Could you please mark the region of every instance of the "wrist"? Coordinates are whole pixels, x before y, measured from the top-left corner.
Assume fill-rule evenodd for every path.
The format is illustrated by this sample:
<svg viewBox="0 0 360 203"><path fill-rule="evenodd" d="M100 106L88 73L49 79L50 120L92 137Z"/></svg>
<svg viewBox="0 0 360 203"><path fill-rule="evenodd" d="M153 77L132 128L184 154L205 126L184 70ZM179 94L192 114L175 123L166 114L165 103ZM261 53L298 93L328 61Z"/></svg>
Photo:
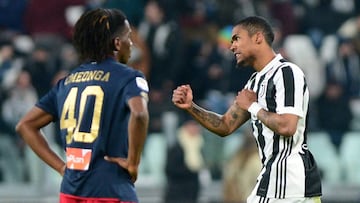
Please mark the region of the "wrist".
<svg viewBox="0 0 360 203"><path fill-rule="evenodd" d="M139 164L129 164L127 169L130 171L138 171Z"/></svg>
<svg viewBox="0 0 360 203"><path fill-rule="evenodd" d="M67 165L66 167L66 163L65 162L62 166L56 169L61 176L63 176L65 172Z"/></svg>
<svg viewBox="0 0 360 203"><path fill-rule="evenodd" d="M253 102L248 109L248 112L252 114L253 115L257 116L258 112L263 108L256 102Z"/></svg>
<svg viewBox="0 0 360 203"><path fill-rule="evenodd" d="M186 109L185 110L189 112L193 109L194 105L195 105L193 101L192 101L189 107Z"/></svg>

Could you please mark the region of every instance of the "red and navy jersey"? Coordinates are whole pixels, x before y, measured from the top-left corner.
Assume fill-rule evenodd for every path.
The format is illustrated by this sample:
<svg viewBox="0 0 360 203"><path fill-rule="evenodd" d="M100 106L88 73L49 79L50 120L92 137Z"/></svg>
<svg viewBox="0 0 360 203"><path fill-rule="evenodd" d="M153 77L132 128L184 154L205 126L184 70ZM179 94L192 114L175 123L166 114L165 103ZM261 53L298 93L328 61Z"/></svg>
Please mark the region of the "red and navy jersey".
<svg viewBox="0 0 360 203"><path fill-rule="evenodd" d="M127 171L118 166L117 164L105 161L103 156L121 157L126 158L128 154L128 122L130 111L127 103L130 98L137 96L141 96L147 98L148 90L148 85L142 73L112 59L108 59L100 63L93 62L84 64L74 70L66 77L58 82L56 86L43 97L39 101L36 106L53 115L55 121L59 121L61 139L66 155L67 168L64 175L61 186L61 192L65 194L84 197L117 198L122 201L138 202L134 186Z"/></svg>

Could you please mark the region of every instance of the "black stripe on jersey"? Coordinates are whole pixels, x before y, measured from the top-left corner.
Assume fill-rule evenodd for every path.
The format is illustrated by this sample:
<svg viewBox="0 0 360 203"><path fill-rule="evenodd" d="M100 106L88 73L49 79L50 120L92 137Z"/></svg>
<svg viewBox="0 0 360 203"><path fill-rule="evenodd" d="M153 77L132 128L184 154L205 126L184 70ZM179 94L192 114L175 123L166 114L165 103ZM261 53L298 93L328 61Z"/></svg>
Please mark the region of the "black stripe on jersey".
<svg viewBox="0 0 360 203"><path fill-rule="evenodd" d="M299 153L303 161L305 170L305 197L310 197L321 196L322 194L321 182L319 173L318 168L315 161L313 156L309 150L303 149L304 153Z"/></svg>
<svg viewBox="0 0 360 203"><path fill-rule="evenodd" d="M306 144L307 142L307 136L308 128L309 116L309 112L308 114L307 112L306 117L304 133L304 139L303 144ZM303 94L304 96L307 89L307 85L305 77L304 78L304 83L303 90ZM309 103L307 106L307 109L309 109Z"/></svg>
<svg viewBox="0 0 360 203"><path fill-rule="evenodd" d="M283 68L282 69L283 77L284 81L285 95L285 106L294 106L295 94L295 89L294 78L292 70L290 67L291 66L287 66Z"/></svg>
<svg viewBox="0 0 360 203"><path fill-rule="evenodd" d="M260 148L262 153L262 157L261 161L263 165L264 165L266 158L264 150L265 144L265 140L263 134L262 135L263 129L262 125L259 120L256 120L255 123L256 129L257 127L258 135L258 144Z"/></svg>
<svg viewBox="0 0 360 203"><path fill-rule="evenodd" d="M289 62L285 59L283 58L279 60L281 63Z"/></svg>
<svg viewBox="0 0 360 203"><path fill-rule="evenodd" d="M279 159L276 164L276 180L275 193L275 197L277 198L281 198L281 188L283 177L282 162L285 156L286 156L287 146L285 141L284 138L281 138L283 144L282 148L283 148L280 153L279 158Z"/></svg>
<svg viewBox="0 0 360 203"><path fill-rule="evenodd" d="M279 140L280 136L276 134L274 134L273 139L273 148L272 157L271 157L266 165L266 169L264 173L258 188L257 193L258 196L262 196L265 197L267 194L269 183L271 171L271 167L274 162L276 157L279 152Z"/></svg>
<svg viewBox="0 0 360 203"><path fill-rule="evenodd" d="M259 203L269 203L270 199L269 198L261 197L260 196Z"/></svg>
<svg viewBox="0 0 360 203"><path fill-rule="evenodd" d="M287 172L287 157L288 157L290 156L292 152L293 146L294 140L293 142L293 137L290 137L288 141L290 145L289 147L289 151L285 159L285 169ZM285 194L286 182L287 179L285 179L284 184L284 192L283 196L284 195L283 197L285 198Z"/></svg>
<svg viewBox="0 0 360 203"><path fill-rule="evenodd" d="M269 79L268 81L266 93L266 100L267 108L269 112L276 112L276 107L277 107L275 99L276 89L273 79L279 69L277 69Z"/></svg>
<svg viewBox="0 0 360 203"><path fill-rule="evenodd" d="M303 79L304 79L303 93L304 95L305 93L307 88L307 84L305 76Z"/></svg>
<svg viewBox="0 0 360 203"><path fill-rule="evenodd" d="M291 154L291 152L293 141L292 137L288 138L284 137L280 137L280 138L283 142L283 150L282 150L277 163L276 172L276 178L275 197L278 198L285 198L286 180L287 157Z"/></svg>
<svg viewBox="0 0 360 203"><path fill-rule="evenodd" d="M261 87L261 85L265 78L265 74L261 76L257 84L257 88L256 95L257 93L257 98L259 98L259 94Z"/></svg>
<svg viewBox="0 0 360 203"><path fill-rule="evenodd" d="M262 154L262 160L261 160L264 165L266 158L264 150L265 144L265 140L263 134L263 127L261 123L257 120L256 119L255 123L258 133L258 138L259 144ZM257 93L256 91L257 96L257 98L259 93L260 87L260 86L265 77L265 75L264 75L262 76L261 76L258 82L257 87ZM254 84L253 83L252 86L252 90L254 86Z"/></svg>
<svg viewBox="0 0 360 203"><path fill-rule="evenodd" d="M250 88L252 91L254 88L255 84L255 80L257 73L256 71L255 73L253 73L249 80L251 81Z"/></svg>

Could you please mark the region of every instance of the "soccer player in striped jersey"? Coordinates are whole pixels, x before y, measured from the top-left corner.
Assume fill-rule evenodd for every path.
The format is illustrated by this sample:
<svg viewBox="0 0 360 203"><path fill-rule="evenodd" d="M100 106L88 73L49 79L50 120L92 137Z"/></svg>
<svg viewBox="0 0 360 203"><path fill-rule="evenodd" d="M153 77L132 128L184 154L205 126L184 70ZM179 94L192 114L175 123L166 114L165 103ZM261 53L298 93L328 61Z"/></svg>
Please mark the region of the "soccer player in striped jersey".
<svg viewBox="0 0 360 203"><path fill-rule="evenodd" d="M174 90L172 100L176 106L187 111L191 115L201 124L209 130L222 137L228 136L247 121L251 119L253 134L256 139L259 153L263 166L254 189L247 199L247 203L319 203L322 193L320 175L315 161L307 146L306 139L306 121L309 98L309 92L303 72L297 65L287 61L279 54L275 53L272 47L274 36L271 26L264 18L257 16L250 16L238 22L233 28L232 32L231 49L239 66L251 66L256 70L243 89L239 91L233 103L224 115L220 115L202 108L193 102L193 95L190 85L181 85Z"/></svg>
<svg viewBox="0 0 360 203"><path fill-rule="evenodd" d="M149 116L148 117L147 103L148 85L142 73L125 65L129 59L132 42L130 38L131 29L128 21L122 11L115 9L98 9L88 11L82 15L75 25L73 38L75 47L79 53L82 64L69 73L69 75L59 81L19 122L16 129L25 141L42 160L63 176L60 191L60 203L134 203L138 201L134 183L137 178L140 160L147 132ZM54 121L59 121L61 139L66 155L66 161L62 160L49 146L40 129Z"/></svg>

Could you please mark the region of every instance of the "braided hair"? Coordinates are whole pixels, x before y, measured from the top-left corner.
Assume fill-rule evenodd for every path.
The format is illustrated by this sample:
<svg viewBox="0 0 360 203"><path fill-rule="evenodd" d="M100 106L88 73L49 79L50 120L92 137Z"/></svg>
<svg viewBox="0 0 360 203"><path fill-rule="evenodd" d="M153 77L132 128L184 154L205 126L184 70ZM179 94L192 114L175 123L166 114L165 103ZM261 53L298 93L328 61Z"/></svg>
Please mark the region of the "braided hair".
<svg viewBox="0 0 360 203"><path fill-rule="evenodd" d="M79 53L79 57L81 61L95 61L100 62L104 60L110 56L108 55L113 55L113 51L115 50L114 43L114 38L124 33L126 17L124 13L117 9L107 9L100 8L88 11L83 14L80 18L75 25L74 29L73 42L74 46Z"/></svg>

